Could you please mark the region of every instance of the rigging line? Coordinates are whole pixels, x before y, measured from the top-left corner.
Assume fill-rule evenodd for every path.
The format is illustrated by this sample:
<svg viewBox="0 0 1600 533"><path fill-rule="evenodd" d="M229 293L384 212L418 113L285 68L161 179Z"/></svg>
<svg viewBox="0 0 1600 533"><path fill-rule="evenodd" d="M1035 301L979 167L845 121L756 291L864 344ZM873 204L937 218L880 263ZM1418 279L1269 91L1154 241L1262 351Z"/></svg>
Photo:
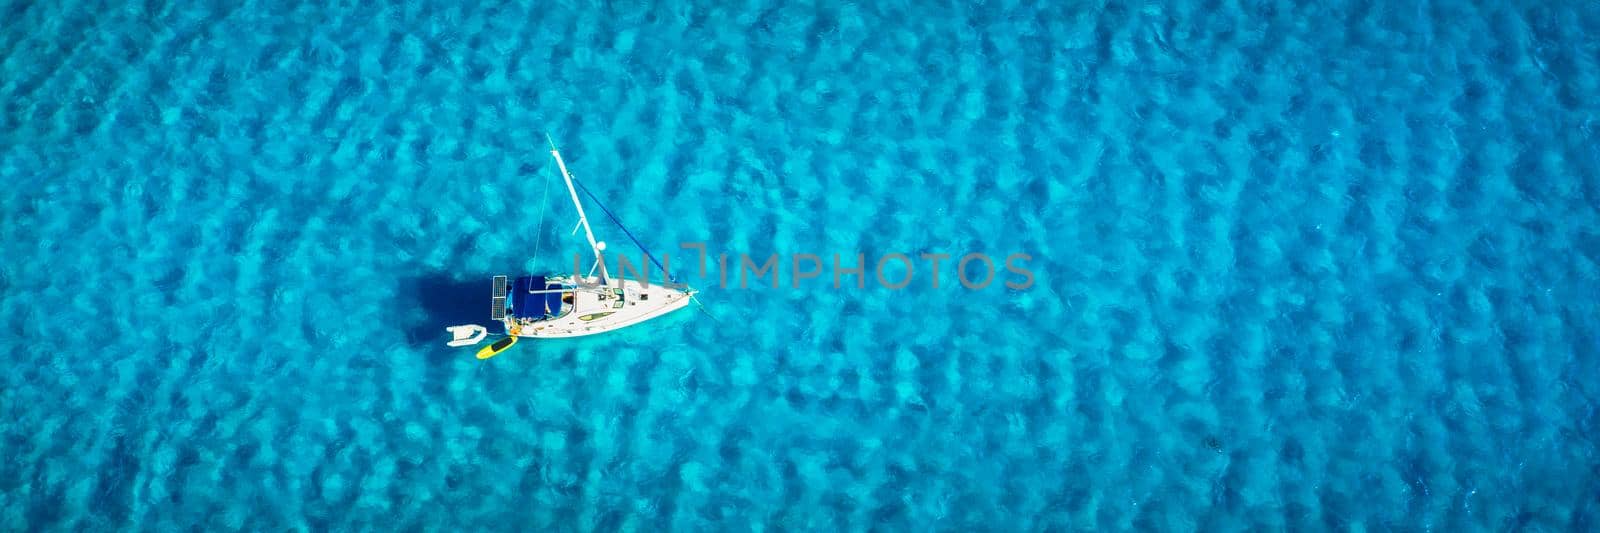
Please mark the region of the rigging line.
<svg viewBox="0 0 1600 533"><path fill-rule="evenodd" d="M542 245L542 229L544 220L548 210L548 201L547 201L549 185L549 180L544 180L544 185L541 200L541 214L539 221L538 229L536 233L536 243L535 252L533 257L534 265L536 271L540 255L539 252Z"/></svg>
<svg viewBox="0 0 1600 533"><path fill-rule="evenodd" d="M624 233L646 256L658 268L664 273L669 281L677 284L677 280L670 273L630 231L621 222L608 208L579 181L575 178L571 181L590 198Z"/></svg>

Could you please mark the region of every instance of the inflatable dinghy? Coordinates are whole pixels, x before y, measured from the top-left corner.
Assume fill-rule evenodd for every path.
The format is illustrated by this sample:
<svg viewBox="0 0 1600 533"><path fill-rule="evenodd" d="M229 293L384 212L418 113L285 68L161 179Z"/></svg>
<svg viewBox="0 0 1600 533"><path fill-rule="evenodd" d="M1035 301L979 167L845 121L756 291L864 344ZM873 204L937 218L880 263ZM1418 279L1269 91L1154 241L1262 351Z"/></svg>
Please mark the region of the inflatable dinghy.
<svg viewBox="0 0 1600 533"><path fill-rule="evenodd" d="M448 342L449 346L454 347L469 346L474 345L482 341L487 335L487 330L484 326L474 325L451 326L446 328L453 336L452 340Z"/></svg>

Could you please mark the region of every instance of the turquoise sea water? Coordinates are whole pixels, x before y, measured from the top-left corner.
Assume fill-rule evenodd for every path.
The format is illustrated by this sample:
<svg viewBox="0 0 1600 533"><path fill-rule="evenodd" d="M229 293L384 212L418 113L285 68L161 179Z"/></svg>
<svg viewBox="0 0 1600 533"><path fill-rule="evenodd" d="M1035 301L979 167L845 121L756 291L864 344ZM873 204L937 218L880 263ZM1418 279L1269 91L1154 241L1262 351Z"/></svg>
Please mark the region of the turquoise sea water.
<svg viewBox="0 0 1600 533"><path fill-rule="evenodd" d="M953 530L1593 530L1600 526L1600 313L1600 4L1579 1L1370 3L1196 2L1167 5L1000 2L482 4L424 1L386 7L358 2L11 2L0 3L0 413L0 529L9 530ZM553 133L575 174L702 295L705 306L606 337L525 343L487 363L445 345L444 325L487 321L488 275L567 269L581 244L543 138ZM721 288L689 267L680 242L705 242L711 254L893 254L1030 253L1033 288L964 290L947 261L937 290L920 261L907 290L830 288L829 272L796 288ZM602 222L595 229L623 251L621 230Z"/></svg>

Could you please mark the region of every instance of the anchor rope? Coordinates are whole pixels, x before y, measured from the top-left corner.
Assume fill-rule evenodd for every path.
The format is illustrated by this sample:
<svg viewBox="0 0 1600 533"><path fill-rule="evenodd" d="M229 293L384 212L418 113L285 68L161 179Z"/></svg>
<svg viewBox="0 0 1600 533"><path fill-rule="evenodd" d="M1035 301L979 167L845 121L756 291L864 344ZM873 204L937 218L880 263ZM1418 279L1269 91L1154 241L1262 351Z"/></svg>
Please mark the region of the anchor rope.
<svg viewBox="0 0 1600 533"><path fill-rule="evenodd" d="M710 313L702 303L693 295L691 295L690 298L696 305L699 310L714 321L721 322L714 315Z"/></svg>

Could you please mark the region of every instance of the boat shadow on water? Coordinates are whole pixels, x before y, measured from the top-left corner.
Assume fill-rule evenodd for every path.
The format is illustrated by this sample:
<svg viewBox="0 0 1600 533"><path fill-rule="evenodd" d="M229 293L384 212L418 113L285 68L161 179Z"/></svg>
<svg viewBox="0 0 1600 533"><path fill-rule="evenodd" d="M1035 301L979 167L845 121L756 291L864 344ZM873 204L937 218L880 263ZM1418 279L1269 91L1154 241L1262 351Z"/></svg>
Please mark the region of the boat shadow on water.
<svg viewBox="0 0 1600 533"><path fill-rule="evenodd" d="M402 309L411 309L409 322L404 325L405 338L413 346L437 345L442 348L449 335L444 328L455 325L476 324L488 326L493 333L500 328L490 320L491 290L491 275L463 276L440 272L402 279L401 302ZM438 357L449 355L451 350L429 350Z"/></svg>
<svg viewBox="0 0 1600 533"><path fill-rule="evenodd" d="M451 335L444 328L455 325L478 324L490 327L491 332L501 329L489 321L492 288L489 275L464 275L440 272L400 278L399 294L396 300L395 315L401 318L400 326L408 344L419 349L426 355L424 387L434 395L449 396L448 383L462 377L461 373L473 359L472 351L445 346Z"/></svg>
<svg viewBox="0 0 1600 533"><path fill-rule="evenodd" d="M487 273L464 275L456 273L436 272L400 279L400 294L397 300L397 313L404 318L402 329L408 344L426 353L430 369L441 382L448 380L458 366L468 362L479 363L473 356L478 348L504 336L502 326L491 319L492 291L492 274ZM489 329L489 338L476 346L451 348L445 345L452 338L446 327L476 323ZM572 364L575 352L571 350L550 350L542 360L555 364ZM572 339L549 339L540 341L543 346L566 346Z"/></svg>

